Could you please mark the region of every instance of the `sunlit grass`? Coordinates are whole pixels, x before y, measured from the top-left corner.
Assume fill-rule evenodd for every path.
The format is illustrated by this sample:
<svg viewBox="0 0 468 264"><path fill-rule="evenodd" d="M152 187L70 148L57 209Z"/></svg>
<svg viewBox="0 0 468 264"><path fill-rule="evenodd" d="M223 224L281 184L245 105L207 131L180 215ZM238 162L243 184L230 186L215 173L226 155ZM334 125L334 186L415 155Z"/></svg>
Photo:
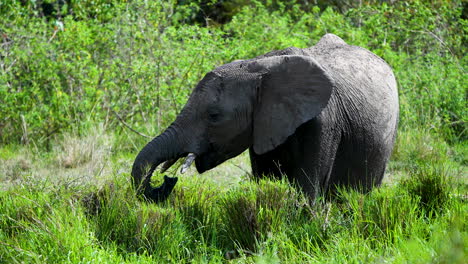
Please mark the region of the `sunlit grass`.
<svg viewBox="0 0 468 264"><path fill-rule="evenodd" d="M366 194L344 189L332 200L320 199L312 205L304 195L285 181L263 180L257 183L248 179L248 158L246 154L206 174L197 175L193 167L186 175L174 174L182 178L167 201L161 204L151 204L136 198L129 179L129 172L135 153L111 152L116 143L105 133L91 133L84 137L67 136L57 139L51 152L35 152L24 147L4 146L1 151L0 233L0 262L9 263L94 262L113 263L117 262L140 263L169 262L178 263L199 262L314 263L386 262L399 263L464 263L468 238L466 222L467 215L466 180L463 173L464 166L450 159L451 148L435 140L425 140L425 146L417 146L424 135L418 130L405 132L399 141L387 177L393 177L397 171L399 176ZM72 157L73 166L63 166L64 157Z"/></svg>

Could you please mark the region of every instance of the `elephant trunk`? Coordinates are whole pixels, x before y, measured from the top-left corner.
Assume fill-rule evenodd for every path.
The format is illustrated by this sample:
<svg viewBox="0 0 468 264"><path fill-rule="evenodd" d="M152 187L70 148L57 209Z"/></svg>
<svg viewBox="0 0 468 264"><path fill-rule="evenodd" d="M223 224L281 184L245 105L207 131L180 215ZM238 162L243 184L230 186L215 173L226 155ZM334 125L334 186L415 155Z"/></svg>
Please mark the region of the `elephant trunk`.
<svg viewBox="0 0 468 264"><path fill-rule="evenodd" d="M164 175L164 182L160 187L156 188L151 187L150 180L152 174L158 165L168 160L179 158L183 153L181 146L179 146L175 131L170 127L162 134L156 137L141 150L137 156L134 162L131 175L132 175L133 183L136 190L139 195L143 194L146 198L156 202L164 201L169 195L177 182L177 178L171 178Z"/></svg>

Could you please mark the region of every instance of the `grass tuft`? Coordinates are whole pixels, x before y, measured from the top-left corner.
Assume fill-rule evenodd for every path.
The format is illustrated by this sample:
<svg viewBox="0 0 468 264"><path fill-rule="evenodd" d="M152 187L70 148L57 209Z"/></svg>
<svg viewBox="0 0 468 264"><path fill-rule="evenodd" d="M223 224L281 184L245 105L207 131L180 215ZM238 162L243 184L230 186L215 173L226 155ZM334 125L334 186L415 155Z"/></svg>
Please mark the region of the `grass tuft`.
<svg viewBox="0 0 468 264"><path fill-rule="evenodd" d="M280 181L260 180L258 183L248 182L228 192L221 203L221 215L226 228L227 234L235 245L241 248L252 252L258 248L258 244L267 239L271 236L271 232L280 232L283 228L285 220L296 216L298 208L302 205L307 204L301 194L291 186L285 182Z"/></svg>
<svg viewBox="0 0 468 264"><path fill-rule="evenodd" d="M90 163L94 166L98 166L98 163L105 159L106 156L108 156L111 149L112 139L108 134L104 133L102 125L94 128L84 136L78 136L71 134L64 134L58 143L56 151L57 155L57 160L59 165L65 168L76 168Z"/></svg>
<svg viewBox="0 0 468 264"><path fill-rule="evenodd" d="M401 181L400 186L408 192L410 196L416 199L422 209L428 216L434 213L439 213L443 212L443 209L447 207L451 199L451 194L453 191L453 187L450 183L449 178L455 175L450 168L444 165L436 164L431 165L427 164L422 164L415 170L410 172L409 177Z"/></svg>
<svg viewBox="0 0 468 264"><path fill-rule="evenodd" d="M378 247L383 246L379 243L395 243L398 238L407 236L411 232L412 228L411 224L415 222L417 218L416 211L417 207L409 195L403 193L396 189L391 189L381 188L366 194L359 193L353 190L341 191L341 195L344 202L341 209L342 213L346 216L345 223L349 231L362 238L369 241L371 247Z"/></svg>
<svg viewBox="0 0 468 264"><path fill-rule="evenodd" d="M221 215L226 228L226 234L236 246L248 250L255 250L257 241L260 237L260 229L258 216L259 210L256 205L255 199L256 200L255 194L251 189L245 188L236 191L232 191L228 193L222 202L221 211L222 209Z"/></svg>
<svg viewBox="0 0 468 264"><path fill-rule="evenodd" d="M25 152L13 157L11 157L0 163L0 179L5 182L10 182L14 183L15 182L22 181L30 172L32 168L32 156L27 150ZM4 186L7 187L6 183Z"/></svg>

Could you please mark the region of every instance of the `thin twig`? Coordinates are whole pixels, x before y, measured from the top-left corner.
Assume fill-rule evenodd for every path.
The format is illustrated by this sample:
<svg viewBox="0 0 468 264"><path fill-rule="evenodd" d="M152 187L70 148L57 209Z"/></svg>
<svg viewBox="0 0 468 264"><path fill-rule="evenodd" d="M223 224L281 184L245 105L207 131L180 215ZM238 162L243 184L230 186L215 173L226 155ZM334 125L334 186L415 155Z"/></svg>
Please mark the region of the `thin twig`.
<svg viewBox="0 0 468 264"><path fill-rule="evenodd" d="M439 42L445 47L446 47L451 54L452 56L456 57L449 46L439 37L434 33L428 30L408 30L411 32L416 33L420 33L427 34L431 36Z"/></svg>
<svg viewBox="0 0 468 264"><path fill-rule="evenodd" d="M22 125L23 134L21 138L22 143L26 145L30 144L29 143L28 129L26 120L25 119L24 115L21 114L20 117L21 117Z"/></svg>
<svg viewBox="0 0 468 264"><path fill-rule="evenodd" d="M324 222L322 225L322 229L325 230L326 230L326 229L329 225L329 218L331 207L331 203L326 203L325 208L326 206L326 214Z"/></svg>
<svg viewBox="0 0 468 264"><path fill-rule="evenodd" d="M48 43L49 43L54 39L56 35L59 30L58 29L54 29L54 31L52 35L47 42Z"/></svg>
<svg viewBox="0 0 468 264"><path fill-rule="evenodd" d="M252 173L252 172L249 171L243 168L239 165L232 163L232 164L246 174L247 174L249 178L253 178L254 177Z"/></svg>
<svg viewBox="0 0 468 264"><path fill-rule="evenodd" d="M178 87L177 86L176 93L178 96L187 79L188 75L191 71L193 67L197 61L199 57L199 54L197 54L191 63L188 68L183 75ZM174 108L175 108L177 113L180 113L179 108L177 104L175 94L172 90L173 89L169 89L172 99Z"/></svg>
<svg viewBox="0 0 468 264"><path fill-rule="evenodd" d="M137 131L137 130L134 129L124 121L120 115L116 113L113 109L111 109L112 113L116 114L115 115L122 124L130 130L135 133L143 137L148 138L153 138L149 136Z"/></svg>
<svg viewBox="0 0 468 264"><path fill-rule="evenodd" d="M449 51L452 56L452 57L456 59L456 62L460 70L464 73L466 73L464 69L460 64L457 57L452 50L449 45L444 42L441 38L434 33L429 30L425 29L427 30L409 30L409 32L418 33L427 34L431 36L436 40L444 47Z"/></svg>

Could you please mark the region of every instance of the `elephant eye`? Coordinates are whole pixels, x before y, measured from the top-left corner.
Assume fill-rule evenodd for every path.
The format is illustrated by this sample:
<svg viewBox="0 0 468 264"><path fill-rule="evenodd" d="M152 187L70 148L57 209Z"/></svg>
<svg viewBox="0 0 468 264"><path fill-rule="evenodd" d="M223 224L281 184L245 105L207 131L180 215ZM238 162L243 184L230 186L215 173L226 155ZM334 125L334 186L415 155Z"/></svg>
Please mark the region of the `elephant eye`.
<svg viewBox="0 0 468 264"><path fill-rule="evenodd" d="M216 122L220 121L221 117L221 114L219 110L214 109L210 109L209 111L208 109L208 117L209 121L214 122Z"/></svg>
<svg viewBox="0 0 468 264"><path fill-rule="evenodd" d="M219 121L220 114L218 113L210 113L209 116L210 121L215 122Z"/></svg>

